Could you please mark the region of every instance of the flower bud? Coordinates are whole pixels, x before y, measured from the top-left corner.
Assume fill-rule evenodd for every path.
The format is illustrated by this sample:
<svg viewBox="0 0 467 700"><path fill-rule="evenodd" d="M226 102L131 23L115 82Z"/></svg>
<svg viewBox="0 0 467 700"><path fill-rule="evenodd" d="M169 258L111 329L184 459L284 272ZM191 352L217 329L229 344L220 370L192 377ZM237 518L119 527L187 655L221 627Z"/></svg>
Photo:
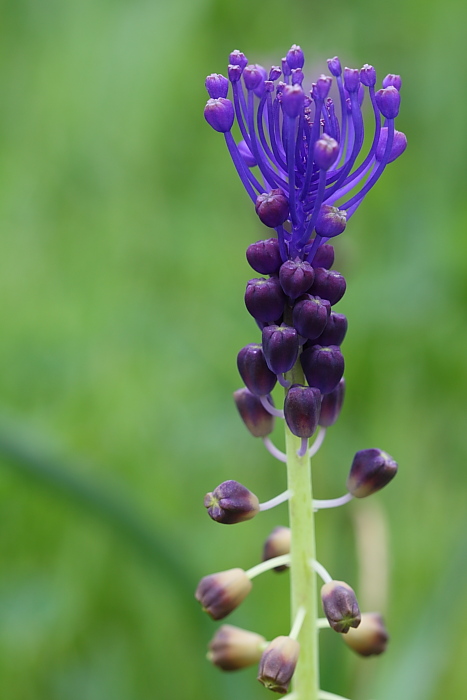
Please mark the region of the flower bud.
<svg viewBox="0 0 467 700"><path fill-rule="evenodd" d="M238 353L237 360L237 366L240 374L247 388L254 394L260 396L269 394L273 389L277 381L276 374L270 370L266 362L263 351L262 346L258 344L249 344Z"/></svg>
<svg viewBox="0 0 467 700"><path fill-rule="evenodd" d="M374 86L376 82L376 72L373 66L369 65L370 64L365 64L360 71L360 80L363 85L368 86Z"/></svg>
<svg viewBox="0 0 467 700"><path fill-rule="evenodd" d="M291 69L288 63L287 64L287 59L288 58L284 57L281 60L282 72L285 78L291 74Z"/></svg>
<svg viewBox="0 0 467 700"><path fill-rule="evenodd" d="M291 79L292 85L293 85L297 84L301 86L303 82L304 78L304 74L301 68L295 68L297 69L292 69L291 74Z"/></svg>
<svg viewBox="0 0 467 700"><path fill-rule="evenodd" d="M310 289L310 293L318 296L329 301L331 305L335 305L343 296L346 290L346 282L344 276L340 273L334 270L328 270L324 268L315 268L315 277L313 283Z"/></svg>
<svg viewBox="0 0 467 700"><path fill-rule="evenodd" d="M345 380L342 378L336 388L331 392L323 396L319 419L319 425L323 427L329 427L335 423L339 417L343 402L345 393Z"/></svg>
<svg viewBox="0 0 467 700"><path fill-rule="evenodd" d="M271 322L278 320L282 315L284 307L285 299L279 280L275 276L268 279L258 278L250 280L247 284L245 295L245 305L250 314L258 321Z"/></svg>
<svg viewBox="0 0 467 700"><path fill-rule="evenodd" d="M367 497L381 489L389 483L397 473L398 465L389 454L375 448L371 448L357 452L354 457L347 482L347 487L349 491L354 497L359 498Z"/></svg>
<svg viewBox="0 0 467 700"><path fill-rule="evenodd" d="M346 67L344 69L344 86L346 90L350 93L355 92L359 89L360 85L360 71L357 69L353 69Z"/></svg>
<svg viewBox="0 0 467 700"><path fill-rule="evenodd" d="M294 260L288 260L283 263L279 271L279 278L282 288L286 295L293 299L297 298L306 292L310 287L314 281L315 273L313 267L307 262L297 258Z"/></svg>
<svg viewBox="0 0 467 700"><path fill-rule="evenodd" d="M281 76L282 72L281 68L277 66L272 66L269 72L269 81L274 81L278 79Z"/></svg>
<svg viewBox="0 0 467 700"><path fill-rule="evenodd" d="M295 118L298 117L303 108L304 104L305 95L300 85L296 84L294 85L286 85L283 90L282 95L282 107L285 115L291 118Z"/></svg>
<svg viewBox="0 0 467 700"><path fill-rule="evenodd" d="M327 205L322 205L315 228L317 234L325 238L330 238L338 235L344 231L346 226L346 212L335 207Z"/></svg>
<svg viewBox="0 0 467 700"><path fill-rule="evenodd" d="M257 197L255 205L256 212L262 223L271 228L275 228L281 225L287 220L289 213L289 205L287 197L281 189L277 188L272 190L268 193L263 193Z"/></svg>
<svg viewBox="0 0 467 700"><path fill-rule="evenodd" d="M272 531L264 543L262 561L264 561L283 555L290 553L291 541L291 532L290 528L282 526L278 526L272 530ZM280 572L287 570L289 567L288 565L283 565L274 567L273 571Z"/></svg>
<svg viewBox="0 0 467 700"><path fill-rule="evenodd" d="M323 585L321 592L322 603L324 612L330 625L335 631L346 634L350 627L357 628L361 620L361 615L354 591L349 585L344 582L334 580Z"/></svg>
<svg viewBox="0 0 467 700"><path fill-rule="evenodd" d="M248 168L256 167L257 163L248 146L244 140L243 140L238 143L238 149L241 156L244 162Z"/></svg>
<svg viewBox="0 0 467 700"><path fill-rule="evenodd" d="M231 83L234 83L239 81L241 77L243 70L241 66L239 65L233 64L229 64L228 67L228 77Z"/></svg>
<svg viewBox="0 0 467 700"><path fill-rule="evenodd" d="M337 141L326 134L324 132L319 140L317 140L314 147L314 160L318 167L324 170L328 170L335 161L339 150L339 145Z"/></svg>
<svg viewBox="0 0 467 700"><path fill-rule="evenodd" d="M394 161L404 152L407 146L407 136L402 132L395 130L394 132L394 136L390 155L387 162L389 163ZM387 144L388 130L386 126L381 128L380 136L376 150L375 155L377 161L382 161Z"/></svg>
<svg viewBox="0 0 467 700"><path fill-rule="evenodd" d="M220 74L212 74L206 77L205 86L208 92L210 98L214 99L221 98L226 98L228 93L229 83L227 78Z"/></svg>
<svg viewBox="0 0 467 700"><path fill-rule="evenodd" d="M258 680L268 689L281 694L286 694L297 664L300 648L299 642L287 636L279 636L270 643L262 655L259 666Z"/></svg>
<svg viewBox="0 0 467 700"><path fill-rule="evenodd" d="M324 331L329 318L330 309L330 305L317 296L306 295L306 297L300 300L294 305L293 312L293 324L300 336L312 340L318 338Z"/></svg>
<svg viewBox="0 0 467 700"><path fill-rule="evenodd" d="M296 384L291 386L287 393L284 404L284 414L286 422L291 432L298 437L303 438L308 438L312 436L317 428L320 411L321 399L320 391L316 388Z"/></svg>
<svg viewBox="0 0 467 700"><path fill-rule="evenodd" d="M317 83L312 83L312 88L311 92L312 96L315 101L323 101L327 98L332 84L332 80L329 76L321 75L316 82Z"/></svg>
<svg viewBox="0 0 467 700"><path fill-rule="evenodd" d="M232 671L244 668L258 663L261 657L263 650L267 643L264 637L253 632L230 625L222 625L218 630L209 644L207 658L215 665L225 671Z"/></svg>
<svg viewBox="0 0 467 700"><path fill-rule="evenodd" d="M300 359L305 376L310 387L316 387L324 394L329 393L335 389L343 375L344 367L344 359L338 347L336 346L325 346L315 345L303 350Z"/></svg>
<svg viewBox="0 0 467 700"><path fill-rule="evenodd" d="M336 56L332 58L327 60L327 64L330 71L333 76L337 77L341 75L342 71L341 64L339 58Z"/></svg>
<svg viewBox="0 0 467 700"><path fill-rule="evenodd" d="M299 350L299 337L296 329L285 324L265 326L262 332L262 344L264 356L268 367L275 375L287 372L293 367L297 359Z"/></svg>
<svg viewBox="0 0 467 700"><path fill-rule="evenodd" d="M328 269L331 268L334 262L334 249L332 245L328 244L321 244L318 248L315 254L313 259L312 264L314 268L320 267Z"/></svg>
<svg viewBox="0 0 467 700"><path fill-rule="evenodd" d="M259 511L259 500L252 492L240 483L233 480L228 480L216 487L213 492L207 493L204 499L204 505L207 509L210 517L217 522L225 524L234 524L252 519Z"/></svg>
<svg viewBox="0 0 467 700"><path fill-rule="evenodd" d="M363 656L379 655L385 651L389 640L389 636L382 617L379 613L362 613L361 618L361 623L357 629L350 629L348 633L343 638L344 642L354 651Z"/></svg>
<svg viewBox="0 0 467 700"><path fill-rule="evenodd" d="M245 84L246 90L253 90L259 86L262 80L266 78L265 71L263 75L264 69L260 70L262 67L256 64L250 64L245 67L243 72L243 76Z"/></svg>
<svg viewBox="0 0 467 700"><path fill-rule="evenodd" d="M234 120L234 108L232 102L229 100L221 97L216 99L209 99L204 110L204 116L209 125L217 131L223 133L229 132L232 127Z"/></svg>
<svg viewBox="0 0 467 700"><path fill-rule="evenodd" d="M229 54L229 63L232 65L236 65L240 66L242 70L246 67L248 63L248 59L246 58L245 54L238 50L235 50Z"/></svg>
<svg viewBox="0 0 467 700"><path fill-rule="evenodd" d="M246 255L248 261L250 265L257 273L270 275L278 273L282 263L282 259L280 254L279 243L276 238L270 238L266 240L261 240L252 244L247 248Z"/></svg>
<svg viewBox="0 0 467 700"><path fill-rule="evenodd" d="M383 116L388 119L393 119L398 116L400 105L400 93L394 86L390 85L389 87L378 90L375 94L376 102L379 109Z"/></svg>
<svg viewBox="0 0 467 700"><path fill-rule="evenodd" d="M202 606L204 611L208 613L212 619L217 620L224 618L237 607L246 597L252 589L252 584L245 571L240 568L234 568L214 574L206 576L202 578L195 592L195 598L199 601Z"/></svg>
<svg viewBox="0 0 467 700"><path fill-rule="evenodd" d="M303 51L300 46L294 44L287 53L286 58L287 63L291 69L303 68L305 60Z"/></svg>
<svg viewBox="0 0 467 700"><path fill-rule="evenodd" d="M234 392L233 396L238 410L243 421L247 428L254 437L265 437L273 431L274 425L274 418L263 406L259 398L253 394L245 387Z"/></svg>
<svg viewBox="0 0 467 700"><path fill-rule="evenodd" d="M340 346L345 338L348 326L348 322L346 316L342 314L331 312L324 330L317 340L318 344L327 346L334 345Z"/></svg>
<svg viewBox="0 0 467 700"><path fill-rule="evenodd" d="M385 88L392 86L396 88L399 92L400 91L402 82L401 80L401 76L399 75L393 74L389 74L383 79L382 83L382 87Z"/></svg>

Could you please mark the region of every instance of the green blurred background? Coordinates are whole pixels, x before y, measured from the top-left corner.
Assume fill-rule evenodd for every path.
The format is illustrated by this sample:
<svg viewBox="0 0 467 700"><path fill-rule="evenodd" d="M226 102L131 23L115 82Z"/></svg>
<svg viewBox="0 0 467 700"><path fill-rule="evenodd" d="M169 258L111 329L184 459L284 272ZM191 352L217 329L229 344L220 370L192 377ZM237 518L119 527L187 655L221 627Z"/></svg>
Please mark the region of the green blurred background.
<svg viewBox="0 0 467 700"><path fill-rule="evenodd" d="M467 268L465 33L467 6L460 0L377 3L366 0L332 2L220 0L2 0L0 34L0 358L0 699L12 700L266 699L253 670L225 676L204 661L206 643L218 625L204 618L192 596L198 578L215 570L257 563L264 538L277 523L286 524L285 505L245 525L226 529L209 521L201 504L205 492L229 477L242 481L265 501L284 488L284 471L242 427L230 396L239 385L235 360L238 349L259 336L243 305L244 285L251 274L243 255L247 244L265 236L233 169L221 137L203 122L205 74L225 71L229 51L239 47L254 63L276 64L294 42L305 49L308 80L326 69L325 59L338 53L346 65L374 64L381 79L388 71L403 75L402 110L396 126L408 134L409 149L390 167L337 243L338 266L348 277L348 293L338 309L348 314L350 329L345 345L348 392L342 415L315 461L316 495L324 498L340 495L354 451L376 445L396 456L401 468L395 483L371 500L318 515L319 558L337 576L355 585L364 609L380 603L393 639L384 658L359 661L333 632L322 633L322 687L358 700L463 698L466 684L467 625L465 368ZM250 598L228 620L271 637L288 632L288 575L260 577ZM364 562L371 574L359 583L354 525L367 546ZM385 538L390 547L388 596L384 590Z"/></svg>

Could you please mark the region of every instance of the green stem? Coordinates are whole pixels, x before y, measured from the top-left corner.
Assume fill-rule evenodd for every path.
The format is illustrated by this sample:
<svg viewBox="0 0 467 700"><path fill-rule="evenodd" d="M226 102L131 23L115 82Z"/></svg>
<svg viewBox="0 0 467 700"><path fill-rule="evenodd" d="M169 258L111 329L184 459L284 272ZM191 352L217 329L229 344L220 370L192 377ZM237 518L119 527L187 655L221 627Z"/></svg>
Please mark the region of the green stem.
<svg viewBox="0 0 467 700"><path fill-rule="evenodd" d="M295 619L300 608L305 607L306 614L298 640L300 644L300 656L293 678L294 696L299 700L318 700L319 686L319 667L317 613L317 582L315 573L310 565L310 561L316 559L314 520L310 459L308 453L300 458L296 455L302 441L292 434L286 425L286 444L288 488L291 493L289 500L289 523L291 531L291 554L290 575L291 597L291 620ZM287 377L293 383L306 384L298 361Z"/></svg>

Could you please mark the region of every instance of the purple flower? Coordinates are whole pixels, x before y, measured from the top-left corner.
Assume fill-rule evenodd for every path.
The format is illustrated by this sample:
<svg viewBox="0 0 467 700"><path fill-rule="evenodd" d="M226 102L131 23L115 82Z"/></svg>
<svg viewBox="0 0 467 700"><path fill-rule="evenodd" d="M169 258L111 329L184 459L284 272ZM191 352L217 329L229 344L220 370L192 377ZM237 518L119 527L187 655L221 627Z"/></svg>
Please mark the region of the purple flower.
<svg viewBox="0 0 467 700"><path fill-rule="evenodd" d="M392 74L384 78L381 90L377 86L375 69L366 63L361 70L342 67L337 57L328 60L328 67L333 77L320 76L315 83L302 84L304 59L302 50L294 44L282 61L282 70L274 65L269 72L257 64L247 65L245 56L238 51L231 53L229 66L230 100L225 95L224 78L216 74L208 77L209 87L215 98L209 101L205 116L212 127L224 134L229 151L242 182L257 210L272 192L280 192L284 199L280 214L265 224L276 229L282 261L299 258L311 263L319 247L331 236L339 235L366 195L380 177L385 167L404 151L406 140L402 133L395 131L394 121L399 111L401 78ZM373 136L368 151L361 155L364 143L364 122L361 107L365 93L369 98ZM233 112L242 137L238 145L231 132ZM337 100L328 96L333 79L337 82ZM331 223L329 212L334 212Z"/></svg>

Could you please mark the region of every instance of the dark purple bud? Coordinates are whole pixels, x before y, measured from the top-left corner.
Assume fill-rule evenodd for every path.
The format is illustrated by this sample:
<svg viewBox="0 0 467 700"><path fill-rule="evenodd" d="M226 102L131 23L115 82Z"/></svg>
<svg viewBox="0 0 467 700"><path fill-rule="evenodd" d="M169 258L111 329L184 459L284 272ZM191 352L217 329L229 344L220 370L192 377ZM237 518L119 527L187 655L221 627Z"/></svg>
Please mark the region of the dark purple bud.
<svg viewBox="0 0 467 700"><path fill-rule="evenodd" d="M382 115L388 119L393 119L398 116L400 105L400 92L393 86L389 86L389 87L378 90L375 95L377 105Z"/></svg>
<svg viewBox="0 0 467 700"><path fill-rule="evenodd" d="M262 223L271 228L275 228L281 225L287 220L289 213L289 205L287 197L281 189L277 188L272 190L268 193L263 193L258 196L255 205L256 212Z"/></svg>
<svg viewBox="0 0 467 700"><path fill-rule="evenodd" d="M344 368L344 358L337 346L325 346L315 345L304 350L300 357L303 370L308 383L312 387L318 388L324 395L334 390L343 376Z"/></svg>
<svg viewBox="0 0 467 700"><path fill-rule="evenodd" d="M256 64L251 64L246 66L243 72L243 76L245 84L247 90L253 90L258 87L265 78L265 75L263 74L264 68L261 70L262 67Z"/></svg>
<svg viewBox="0 0 467 700"><path fill-rule="evenodd" d="M345 338L348 326L348 322L346 316L338 313L332 312L329 318L326 327L316 342L325 346L333 345L340 346Z"/></svg>
<svg viewBox="0 0 467 700"><path fill-rule="evenodd" d="M327 64L330 71L333 76L337 77L341 75L342 71L341 64L339 58L336 56L332 58L327 60Z"/></svg>
<svg viewBox="0 0 467 700"><path fill-rule="evenodd" d="M376 82L376 72L373 66L369 65L370 64L365 64L362 68L360 72L360 80L363 85L368 86L374 86Z"/></svg>
<svg viewBox="0 0 467 700"><path fill-rule="evenodd" d="M393 479L396 474L398 469L398 465L389 454L375 448L371 448L357 452L353 460L349 476L347 480L347 488L352 495L357 498L364 498L376 492L384 487Z"/></svg>
<svg viewBox="0 0 467 700"><path fill-rule="evenodd" d="M234 108L232 103L230 100L223 98L218 98L216 99L209 99L204 110L204 116L209 125L217 131L223 133L229 132L234 122Z"/></svg>
<svg viewBox="0 0 467 700"><path fill-rule="evenodd" d="M226 98L228 93L229 83L227 78L220 74L212 74L207 77L205 83L206 88L210 97L214 99L219 98Z"/></svg>
<svg viewBox="0 0 467 700"><path fill-rule="evenodd" d="M279 271L279 278L282 288L287 295L293 299L297 298L306 292L310 288L313 283L315 275L314 268L308 262L298 259L292 260L288 260L283 263Z"/></svg>
<svg viewBox="0 0 467 700"><path fill-rule="evenodd" d="M263 651L267 643L264 637L253 632L230 625L222 625L218 630L209 644L207 658L211 663L225 671L233 671L248 667L259 662Z"/></svg>
<svg viewBox="0 0 467 700"><path fill-rule="evenodd" d="M281 81L277 84L276 89L276 93L278 97L282 95L283 90L286 85L286 83Z"/></svg>
<svg viewBox="0 0 467 700"><path fill-rule="evenodd" d="M270 239L262 240L252 244L247 248L246 255L248 262L253 269L261 274L275 274L279 272L279 269L282 264L282 259L280 255L279 242L275 237Z"/></svg>
<svg viewBox="0 0 467 700"><path fill-rule="evenodd" d="M273 389L277 381L276 374L272 372L267 365L263 352L262 346L258 344L249 344L238 353L237 360L237 364L239 372L247 388L254 394L260 396L269 394Z"/></svg>
<svg viewBox="0 0 467 700"><path fill-rule="evenodd" d="M248 59L246 58L245 54L238 50L235 50L229 54L229 61L231 65L239 65L242 70L246 67L248 63Z"/></svg>
<svg viewBox="0 0 467 700"><path fill-rule="evenodd" d="M339 151L339 145L336 140L323 133L320 139L317 140L314 147L314 160L318 167L324 170L328 170L335 161Z"/></svg>
<svg viewBox="0 0 467 700"><path fill-rule="evenodd" d="M321 244L318 248L314 256L312 264L314 268L320 267L328 269L331 268L334 262L334 249L332 245L328 244Z"/></svg>
<svg viewBox="0 0 467 700"><path fill-rule="evenodd" d="M243 421L247 428L254 437L265 437L273 431L274 427L274 418L263 406L259 398L253 394L245 387L234 392L233 396L238 410Z"/></svg>
<svg viewBox="0 0 467 700"><path fill-rule="evenodd" d="M349 585L342 581L334 580L323 585L321 592L321 596L323 609L330 625L337 632L345 634L352 628L357 628L361 620L361 615L356 597L354 591Z"/></svg>
<svg viewBox="0 0 467 700"><path fill-rule="evenodd" d="M353 69L346 67L344 69L344 86L346 90L350 93L357 91L360 85L360 71L357 69Z"/></svg>
<svg viewBox="0 0 467 700"><path fill-rule="evenodd" d="M283 323L281 326L276 325L264 326L262 333L262 345L265 359L270 370L276 374L288 372L294 365L297 359L299 350L299 338L296 329Z"/></svg>
<svg viewBox="0 0 467 700"><path fill-rule="evenodd" d="M291 432L298 437L303 438L308 438L313 435L318 425L321 401L321 395L319 389L295 384L288 390L284 404L284 413L287 424Z"/></svg>
<svg viewBox="0 0 467 700"><path fill-rule="evenodd" d="M287 527L279 526L274 528L264 543L262 561L264 561L283 555L290 553L291 541L291 530ZM288 569L289 565L283 565L274 567L273 571L282 572Z"/></svg>
<svg viewBox="0 0 467 700"><path fill-rule="evenodd" d="M402 85L401 76L399 75L393 74L389 74L383 79L382 83L382 87L385 88L392 86L396 88L399 92L401 89L401 83Z"/></svg>
<svg viewBox="0 0 467 700"><path fill-rule="evenodd" d="M263 653L260 661L258 673L258 680L269 690L282 694L286 694L298 660L300 649L300 645L296 640L286 636L280 636L271 641Z"/></svg>
<svg viewBox="0 0 467 700"><path fill-rule="evenodd" d="M270 81L274 81L278 79L281 76L282 72L281 68L277 66L272 66L269 72L269 76L268 76Z"/></svg>
<svg viewBox="0 0 467 700"><path fill-rule="evenodd" d="M202 578L195 592L195 598L199 601L202 606L204 611L208 613L212 619L217 620L224 618L244 600L252 588L252 584L245 571L239 568L235 568L214 574Z"/></svg>
<svg viewBox="0 0 467 700"><path fill-rule="evenodd" d="M284 113L291 118L295 118L299 115L303 108L305 95L300 85L286 85L283 90L282 95L282 105Z"/></svg>
<svg viewBox="0 0 467 700"><path fill-rule="evenodd" d="M343 296L346 290L346 281L342 274L334 270L328 270L324 268L315 268L315 278L310 290L310 293L318 296L329 301L331 305L336 304Z"/></svg>
<svg viewBox="0 0 467 700"><path fill-rule="evenodd" d="M303 82L304 78L304 74L302 70L299 68L297 68L292 70L291 74L292 84L293 85L297 84L301 86Z"/></svg>
<svg viewBox="0 0 467 700"><path fill-rule="evenodd" d="M317 83L312 83L312 88L311 93L314 100L324 101L328 96L332 84L332 80L329 76L321 75L316 82Z"/></svg>
<svg viewBox="0 0 467 700"><path fill-rule="evenodd" d="M343 638L346 644L357 653L365 657L373 655L379 655L385 651L389 640L389 636L382 617L379 613L373 613L362 613L361 618L361 623L357 629L350 629L348 633Z"/></svg>
<svg viewBox="0 0 467 700"><path fill-rule="evenodd" d="M300 46L294 44L291 48L287 53L286 58L287 63L290 69L294 69L303 68L305 60L304 58L304 54Z"/></svg>
<svg viewBox="0 0 467 700"><path fill-rule="evenodd" d="M204 499L204 505L207 509L210 517L217 522L225 524L234 524L252 519L259 511L259 501L255 494L238 482L231 480L227 480L216 487L213 492L207 493Z"/></svg>
<svg viewBox="0 0 467 700"><path fill-rule="evenodd" d="M266 80L264 83L264 85L265 91L270 93L274 91L274 82L271 80Z"/></svg>
<svg viewBox="0 0 467 700"><path fill-rule="evenodd" d="M258 321L271 322L277 321L282 315L285 301L285 297L278 278L272 277L268 279L258 278L250 280L247 284L245 295L245 304L250 314Z"/></svg>
<svg viewBox="0 0 467 700"><path fill-rule="evenodd" d="M243 140L238 143L238 149L242 158L245 163L249 168L254 167L257 165L256 161L250 150L248 146L244 140Z"/></svg>
<svg viewBox="0 0 467 700"><path fill-rule="evenodd" d="M287 61L286 57L285 57L281 59L282 72L285 78L291 74L291 69Z"/></svg>
<svg viewBox="0 0 467 700"><path fill-rule="evenodd" d="M323 396L319 420L319 425L326 428L332 426L337 420L340 414L345 394L345 380L342 378L336 388L331 392Z"/></svg>
<svg viewBox="0 0 467 700"><path fill-rule="evenodd" d="M394 133L394 137L392 146L390 156L387 162L390 163L399 157L405 150L407 146L407 138L403 132L395 130ZM383 159L386 146L387 143L388 131L387 127L381 127L380 136L375 155L377 161L381 161Z"/></svg>
<svg viewBox="0 0 467 700"><path fill-rule="evenodd" d="M240 65L229 65L228 68L228 77L231 83L234 83L239 81L241 77L243 69L242 69Z"/></svg>
<svg viewBox="0 0 467 700"><path fill-rule="evenodd" d="M346 226L346 220L347 216L345 211L341 210L336 207L327 205L323 205L320 210L320 213L315 227L316 233L324 238L331 238L343 232Z"/></svg>
<svg viewBox="0 0 467 700"><path fill-rule="evenodd" d="M300 336L312 340L320 337L324 330L328 321L330 312L330 305L318 297L307 295L307 297L298 301L294 306L293 311L293 324Z"/></svg>

